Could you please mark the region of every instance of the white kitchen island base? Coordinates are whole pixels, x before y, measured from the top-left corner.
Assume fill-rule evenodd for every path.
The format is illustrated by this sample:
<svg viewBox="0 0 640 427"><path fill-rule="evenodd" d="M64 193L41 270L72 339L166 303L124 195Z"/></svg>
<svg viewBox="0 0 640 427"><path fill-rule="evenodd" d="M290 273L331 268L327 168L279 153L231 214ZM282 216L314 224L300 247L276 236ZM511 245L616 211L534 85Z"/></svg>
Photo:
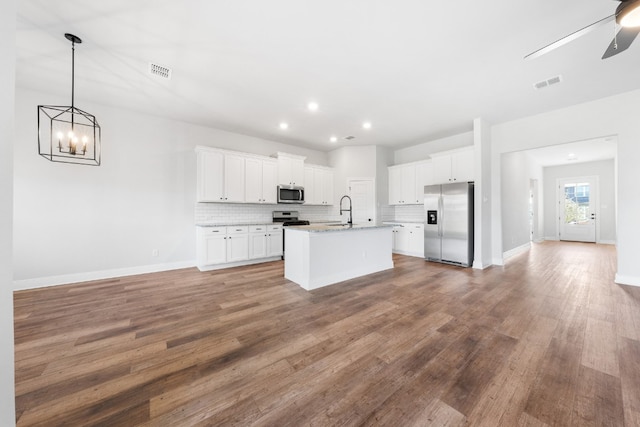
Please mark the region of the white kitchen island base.
<svg viewBox="0 0 640 427"><path fill-rule="evenodd" d="M311 226L287 227L285 231L285 278L296 283L306 290L310 290L369 274L393 268L392 251L392 227L387 225L342 227L320 226Z"/></svg>

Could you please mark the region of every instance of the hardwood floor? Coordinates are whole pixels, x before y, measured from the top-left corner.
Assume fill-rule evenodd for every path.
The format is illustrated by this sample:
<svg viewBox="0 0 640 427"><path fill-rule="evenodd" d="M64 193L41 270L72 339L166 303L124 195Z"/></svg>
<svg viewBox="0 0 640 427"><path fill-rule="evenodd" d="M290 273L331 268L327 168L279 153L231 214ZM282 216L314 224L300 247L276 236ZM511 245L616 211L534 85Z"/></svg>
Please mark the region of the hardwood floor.
<svg viewBox="0 0 640 427"><path fill-rule="evenodd" d="M603 245L547 242L509 260L506 266L479 271L425 262L418 258L395 256L395 269L309 292L284 279L282 261L206 273L191 269L25 291L15 292L16 405L18 426L92 425L123 426L255 425L266 426L336 425L533 426L640 426L640 288L614 285L615 248Z"/></svg>

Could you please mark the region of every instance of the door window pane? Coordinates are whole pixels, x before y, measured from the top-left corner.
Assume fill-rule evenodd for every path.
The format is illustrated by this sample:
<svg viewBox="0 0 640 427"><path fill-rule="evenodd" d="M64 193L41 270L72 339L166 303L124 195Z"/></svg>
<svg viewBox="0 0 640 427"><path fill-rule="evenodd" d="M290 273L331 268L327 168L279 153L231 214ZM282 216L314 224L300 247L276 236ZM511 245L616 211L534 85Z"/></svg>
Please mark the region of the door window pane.
<svg viewBox="0 0 640 427"><path fill-rule="evenodd" d="M585 224L589 222L590 218L589 199L590 187L589 183L575 183L571 184L565 184L564 190L565 194L565 224Z"/></svg>

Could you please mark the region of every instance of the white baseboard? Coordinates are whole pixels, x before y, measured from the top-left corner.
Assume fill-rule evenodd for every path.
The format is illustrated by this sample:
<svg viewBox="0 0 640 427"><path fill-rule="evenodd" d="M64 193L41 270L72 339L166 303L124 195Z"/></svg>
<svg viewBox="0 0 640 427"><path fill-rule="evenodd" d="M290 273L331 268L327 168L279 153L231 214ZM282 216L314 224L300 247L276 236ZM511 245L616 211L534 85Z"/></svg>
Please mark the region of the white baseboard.
<svg viewBox="0 0 640 427"><path fill-rule="evenodd" d="M249 260L241 261L229 263L208 265L197 265L197 268L201 271L210 271L223 269L240 266L250 265L281 260L281 256L277 256L275 257L264 258Z"/></svg>
<svg viewBox="0 0 640 427"><path fill-rule="evenodd" d="M554 236L546 236L545 235L544 240L551 241L559 241L558 237Z"/></svg>
<svg viewBox="0 0 640 427"><path fill-rule="evenodd" d="M640 287L640 277L625 276L616 273L614 280L615 283L625 285L636 286Z"/></svg>
<svg viewBox="0 0 640 427"><path fill-rule="evenodd" d="M596 243L603 244L616 245L616 241L614 240L601 240L598 242Z"/></svg>
<svg viewBox="0 0 640 427"><path fill-rule="evenodd" d="M415 257L422 258L424 258L424 255L420 253L411 252L400 250L394 249L392 252L396 254L398 254Z"/></svg>
<svg viewBox="0 0 640 427"><path fill-rule="evenodd" d="M473 263L472 268L475 269L481 269L479 270L485 269L493 265L494 264L488 263L489 264L484 264L480 261L478 261L474 260Z"/></svg>
<svg viewBox="0 0 640 427"><path fill-rule="evenodd" d="M507 259L514 256L519 254L525 252L531 248L531 242L528 242L524 244L515 248L509 250L503 253L503 259Z"/></svg>
<svg viewBox="0 0 640 427"><path fill-rule="evenodd" d="M89 281L106 279L141 274L150 273L173 270L192 267L195 267L196 263L194 259L193 261L185 261L124 268L62 275L19 280L13 281L13 290L15 291L31 289Z"/></svg>

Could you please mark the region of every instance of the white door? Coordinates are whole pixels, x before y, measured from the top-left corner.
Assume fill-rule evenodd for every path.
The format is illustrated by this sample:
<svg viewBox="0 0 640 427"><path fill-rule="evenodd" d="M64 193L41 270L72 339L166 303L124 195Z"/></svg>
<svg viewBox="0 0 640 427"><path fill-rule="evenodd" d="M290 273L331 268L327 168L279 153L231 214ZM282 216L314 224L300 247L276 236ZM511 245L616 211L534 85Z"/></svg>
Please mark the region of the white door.
<svg viewBox="0 0 640 427"><path fill-rule="evenodd" d="M559 230L559 239L566 241L596 242L596 214L598 182L596 177L584 177L580 178L567 178L558 180Z"/></svg>
<svg viewBox="0 0 640 427"><path fill-rule="evenodd" d="M353 224L359 224L376 221L375 196L375 183L373 178L354 179L348 179L348 193L352 201L352 206ZM346 207L347 201L344 201L344 207Z"/></svg>

